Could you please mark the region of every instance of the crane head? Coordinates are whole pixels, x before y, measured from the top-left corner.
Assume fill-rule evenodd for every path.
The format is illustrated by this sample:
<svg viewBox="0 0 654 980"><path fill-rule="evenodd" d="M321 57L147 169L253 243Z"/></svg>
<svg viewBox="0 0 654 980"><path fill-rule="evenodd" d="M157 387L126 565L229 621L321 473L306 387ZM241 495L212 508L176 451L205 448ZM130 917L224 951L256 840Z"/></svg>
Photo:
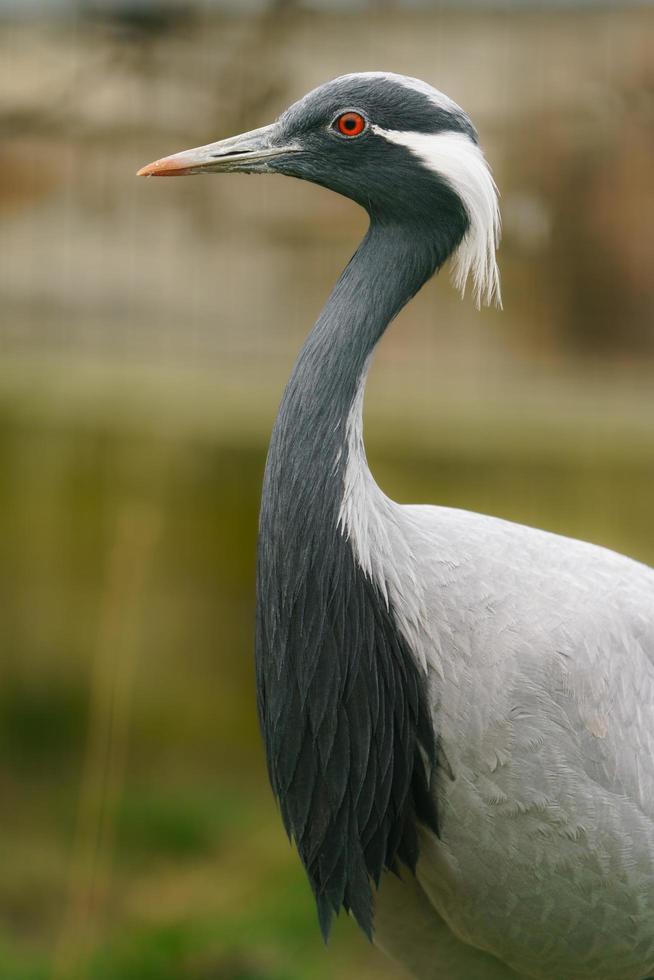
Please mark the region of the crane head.
<svg viewBox="0 0 654 980"><path fill-rule="evenodd" d="M453 257L453 279L462 292L471 277L477 303L499 301L499 278L495 256L500 226L496 186L479 145L476 131L466 113L448 97L420 80L381 71L347 74L320 86L289 107L274 123L246 133L157 160L137 172L144 176L172 176L221 172L280 173L317 183L354 200L368 211L372 220L406 228L432 242L444 258Z"/></svg>

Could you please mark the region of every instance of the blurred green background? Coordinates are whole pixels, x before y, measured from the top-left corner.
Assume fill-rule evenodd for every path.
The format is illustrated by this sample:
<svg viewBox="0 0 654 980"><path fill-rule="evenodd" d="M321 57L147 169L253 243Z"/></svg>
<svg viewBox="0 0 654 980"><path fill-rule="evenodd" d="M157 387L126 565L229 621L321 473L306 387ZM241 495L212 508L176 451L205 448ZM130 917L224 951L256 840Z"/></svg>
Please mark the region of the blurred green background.
<svg viewBox="0 0 654 980"><path fill-rule="evenodd" d="M342 920L326 953L320 941L307 884L284 835L268 788L256 722L252 658L254 563L258 500L268 434L295 352L366 224L353 205L321 189L280 178L215 177L210 180L136 181L135 169L158 156L263 124L312 86L344 71L382 68L424 77L465 106L477 124L502 193L504 239L500 254L505 310L480 312L456 297L443 273L406 310L380 346L367 397L367 443L373 472L387 493L402 501L436 502L474 509L586 538L654 563L654 190L654 21L649 3L320 3L26 2L0 0L0 786L0 980L317 980L403 976Z"/></svg>

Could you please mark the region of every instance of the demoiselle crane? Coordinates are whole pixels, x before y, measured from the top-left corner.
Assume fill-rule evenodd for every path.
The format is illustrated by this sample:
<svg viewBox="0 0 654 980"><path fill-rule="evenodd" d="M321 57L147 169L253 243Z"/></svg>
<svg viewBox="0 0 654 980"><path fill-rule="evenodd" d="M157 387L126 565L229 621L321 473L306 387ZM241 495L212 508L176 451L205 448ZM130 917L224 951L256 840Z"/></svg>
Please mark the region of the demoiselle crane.
<svg viewBox="0 0 654 980"><path fill-rule="evenodd" d="M144 176L222 172L280 173L315 182L350 198L368 210L370 228L341 276L297 359L272 433L263 488L258 555L256 650L259 712L272 787L312 885L325 937L333 914L344 907L377 944L422 980L527 977L543 980L640 980L654 970L654 570L604 548L486 516L438 506L400 506L382 494L367 466L362 437L362 397L371 356L387 325L436 270L451 258L457 287L470 280L478 303L500 297L495 253L500 224L496 188L469 118L454 102L422 81L387 73L346 74L310 92L269 126L156 161L138 172Z"/></svg>

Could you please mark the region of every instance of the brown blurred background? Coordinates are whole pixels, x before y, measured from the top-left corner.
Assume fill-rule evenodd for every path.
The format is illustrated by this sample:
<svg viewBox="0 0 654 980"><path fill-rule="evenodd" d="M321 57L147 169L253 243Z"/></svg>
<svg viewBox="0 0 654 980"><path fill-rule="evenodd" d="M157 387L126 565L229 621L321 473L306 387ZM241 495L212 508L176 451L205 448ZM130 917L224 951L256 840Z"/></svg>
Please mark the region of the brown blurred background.
<svg viewBox="0 0 654 980"><path fill-rule="evenodd" d="M367 439L372 469L385 490L398 499L463 506L585 537L654 563L654 11L650 3L412 2L182 2L0 0L0 980L361 980L402 976L343 920L326 954L321 945L309 893L268 791L256 724L252 659L254 554L259 490L268 433L295 352L366 225L355 206L322 189L277 177L136 181L135 170L153 158L263 124L314 85L347 70L385 69L423 77L464 105L476 123L502 193L504 236L500 254L505 310L479 312L455 295L444 273L404 312L379 349L367 399Z"/></svg>

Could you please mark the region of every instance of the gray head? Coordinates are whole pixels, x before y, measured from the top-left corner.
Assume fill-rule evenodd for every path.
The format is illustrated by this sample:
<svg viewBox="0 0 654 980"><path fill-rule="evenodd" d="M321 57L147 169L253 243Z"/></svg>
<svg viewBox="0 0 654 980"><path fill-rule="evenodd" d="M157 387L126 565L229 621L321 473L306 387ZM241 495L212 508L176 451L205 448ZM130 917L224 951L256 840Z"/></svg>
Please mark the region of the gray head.
<svg viewBox="0 0 654 980"><path fill-rule="evenodd" d="M287 109L276 122L256 130L164 158L142 169L138 174L162 176L220 172L280 173L317 183L354 200L368 211L372 221L413 226L418 236L429 240L441 263L451 256L454 260L454 282L462 290L471 275L477 302L499 300L499 282L495 254L499 233L499 216L496 187L478 143L477 133L465 112L446 96L420 80L389 73L369 72L344 75L315 89Z"/></svg>

